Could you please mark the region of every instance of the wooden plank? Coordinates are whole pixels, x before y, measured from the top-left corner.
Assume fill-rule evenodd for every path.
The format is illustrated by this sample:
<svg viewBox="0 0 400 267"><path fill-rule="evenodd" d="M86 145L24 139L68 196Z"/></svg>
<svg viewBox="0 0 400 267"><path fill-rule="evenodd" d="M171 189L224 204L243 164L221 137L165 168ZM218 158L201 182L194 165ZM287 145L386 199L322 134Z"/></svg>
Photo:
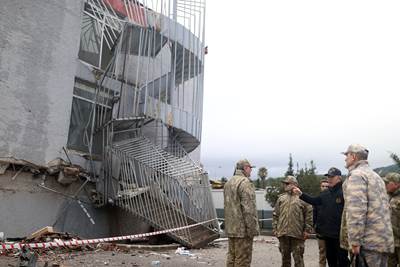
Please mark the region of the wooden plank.
<svg viewBox="0 0 400 267"><path fill-rule="evenodd" d="M55 233L53 227L49 226L47 226L31 234L28 239L36 239L36 238L46 234L51 234Z"/></svg>

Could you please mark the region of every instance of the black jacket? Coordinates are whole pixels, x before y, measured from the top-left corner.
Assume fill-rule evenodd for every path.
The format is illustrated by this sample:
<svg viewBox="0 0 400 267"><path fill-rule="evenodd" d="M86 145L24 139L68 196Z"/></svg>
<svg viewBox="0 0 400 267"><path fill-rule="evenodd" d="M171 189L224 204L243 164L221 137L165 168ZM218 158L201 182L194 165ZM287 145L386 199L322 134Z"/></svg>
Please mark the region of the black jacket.
<svg viewBox="0 0 400 267"><path fill-rule="evenodd" d="M334 186L334 187L322 192L319 196L313 197L304 193L300 197L300 199L318 208L318 213L317 218L315 224L316 232L323 237L327 237L332 238L339 239L340 231L341 219L344 205L344 201L342 187L342 183L340 182Z"/></svg>

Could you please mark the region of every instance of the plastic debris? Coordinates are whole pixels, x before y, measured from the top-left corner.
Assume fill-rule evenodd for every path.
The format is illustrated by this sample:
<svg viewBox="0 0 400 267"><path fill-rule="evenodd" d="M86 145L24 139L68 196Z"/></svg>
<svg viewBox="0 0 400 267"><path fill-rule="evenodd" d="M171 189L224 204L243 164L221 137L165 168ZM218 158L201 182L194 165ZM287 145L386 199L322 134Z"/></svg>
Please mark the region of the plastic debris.
<svg viewBox="0 0 400 267"><path fill-rule="evenodd" d="M175 250L175 254L186 256L190 256L191 257L195 256L195 254L189 253L191 252L184 247L178 247L176 251Z"/></svg>

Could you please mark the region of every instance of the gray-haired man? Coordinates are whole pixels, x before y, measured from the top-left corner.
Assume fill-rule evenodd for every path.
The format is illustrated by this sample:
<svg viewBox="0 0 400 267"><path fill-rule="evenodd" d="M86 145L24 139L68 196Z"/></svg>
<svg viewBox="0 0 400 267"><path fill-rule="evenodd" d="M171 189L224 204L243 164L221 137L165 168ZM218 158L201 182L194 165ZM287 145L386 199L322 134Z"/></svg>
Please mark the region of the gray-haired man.
<svg viewBox="0 0 400 267"><path fill-rule="evenodd" d="M345 203L342 219L341 236L341 246L349 250L354 255L358 255L362 250L368 265L376 267L387 267L388 253L394 252L394 244L389 205L389 201L384 182L380 176L370 168L367 161L369 152L365 147L357 144L353 144L343 153L345 156L346 167L349 171L349 176L343 184L343 191Z"/></svg>

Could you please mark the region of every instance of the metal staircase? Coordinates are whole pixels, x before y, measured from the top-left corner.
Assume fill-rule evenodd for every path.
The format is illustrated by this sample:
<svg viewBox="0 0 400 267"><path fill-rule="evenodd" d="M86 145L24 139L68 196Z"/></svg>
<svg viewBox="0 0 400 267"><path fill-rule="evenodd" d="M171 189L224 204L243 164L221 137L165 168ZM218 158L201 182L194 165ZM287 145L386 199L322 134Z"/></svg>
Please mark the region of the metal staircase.
<svg viewBox="0 0 400 267"><path fill-rule="evenodd" d="M97 144L102 155L101 170L97 185L97 191L102 197L99 205L114 204L142 219L158 230L175 228L208 221L208 223L168 234L174 239L186 246L198 247L218 237L219 228L211 195L211 190L207 174L186 154L199 146L201 133L204 45L204 22L203 11L205 6L202 0L174 1L175 10L171 13L161 5L145 1L115 0L86 0L85 9L91 21L94 17L102 28L103 45L107 45L111 57L106 68L96 75L96 92L92 111L90 115L91 121L90 130L88 125L84 136L90 136L88 148L90 155ZM185 19L181 21L182 14L197 26L187 25ZM92 172L95 173L95 164L91 162Z"/></svg>
<svg viewBox="0 0 400 267"><path fill-rule="evenodd" d="M116 205L132 213L146 221L155 228L161 230L175 228L213 219L216 217L212 202L207 175L197 166L185 157L178 157L153 144L150 140L143 136L139 135L137 137L115 143L110 147L113 166L120 166L117 171L112 172L117 176L112 178L118 181L116 191ZM215 220L206 224L168 234L172 238L188 247L199 247L218 237L218 226ZM183 156L184 152L180 149L178 143L167 147L176 153Z"/></svg>

